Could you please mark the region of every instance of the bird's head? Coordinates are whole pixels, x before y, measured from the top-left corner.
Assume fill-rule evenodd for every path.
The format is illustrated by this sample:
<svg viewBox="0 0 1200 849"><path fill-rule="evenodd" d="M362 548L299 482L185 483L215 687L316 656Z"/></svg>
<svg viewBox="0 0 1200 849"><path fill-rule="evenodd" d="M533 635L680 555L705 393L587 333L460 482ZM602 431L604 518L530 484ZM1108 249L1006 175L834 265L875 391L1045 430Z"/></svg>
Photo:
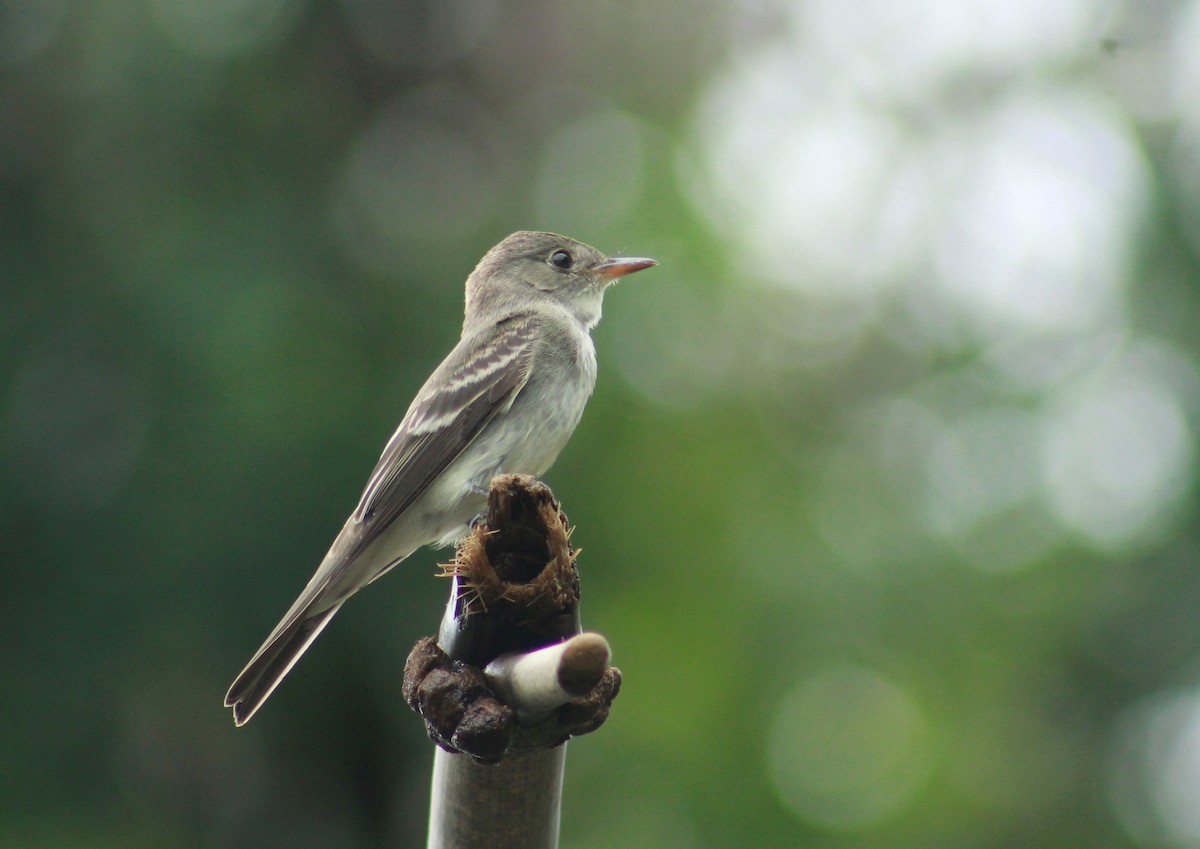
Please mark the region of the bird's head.
<svg viewBox="0 0 1200 849"><path fill-rule="evenodd" d="M467 319L486 311L499 314L519 308L531 299L549 300L563 307L589 329L599 321L604 290L624 275L656 265L656 260L639 257L609 257L595 248L567 237L547 232L519 231L505 238L485 255L467 281Z"/></svg>

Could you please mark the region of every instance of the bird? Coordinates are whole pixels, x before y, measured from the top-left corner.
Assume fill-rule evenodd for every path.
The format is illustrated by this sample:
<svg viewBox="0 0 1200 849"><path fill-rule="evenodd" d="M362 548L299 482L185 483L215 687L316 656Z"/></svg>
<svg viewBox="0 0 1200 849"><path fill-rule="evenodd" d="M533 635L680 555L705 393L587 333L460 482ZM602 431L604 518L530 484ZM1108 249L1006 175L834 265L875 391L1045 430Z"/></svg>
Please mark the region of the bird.
<svg viewBox="0 0 1200 849"><path fill-rule="evenodd" d="M519 231L503 239L485 254L466 280L464 321L459 341L418 391L370 475L359 500L307 585L229 688L224 700L238 727L250 720L349 597L387 572L424 545L449 545L467 534L472 519L485 507L488 482L499 473L519 473L539 476L549 469L579 422L597 377L597 358L591 332L600 320L604 291L625 275L657 265L657 260L643 257L610 257L590 245L550 232Z"/></svg>

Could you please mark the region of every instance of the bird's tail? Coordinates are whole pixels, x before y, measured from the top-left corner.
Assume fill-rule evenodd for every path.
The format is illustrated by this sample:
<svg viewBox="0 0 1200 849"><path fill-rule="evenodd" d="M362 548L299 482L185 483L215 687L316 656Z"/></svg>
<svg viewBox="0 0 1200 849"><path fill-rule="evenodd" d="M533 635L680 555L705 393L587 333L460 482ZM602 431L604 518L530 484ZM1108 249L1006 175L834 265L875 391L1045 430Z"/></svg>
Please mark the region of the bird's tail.
<svg viewBox="0 0 1200 849"><path fill-rule="evenodd" d="M225 705L233 709L235 725L242 726L253 716L327 624L340 607L341 602L317 612L311 612L316 600L299 610L290 612L254 655L252 659L234 681L225 697Z"/></svg>

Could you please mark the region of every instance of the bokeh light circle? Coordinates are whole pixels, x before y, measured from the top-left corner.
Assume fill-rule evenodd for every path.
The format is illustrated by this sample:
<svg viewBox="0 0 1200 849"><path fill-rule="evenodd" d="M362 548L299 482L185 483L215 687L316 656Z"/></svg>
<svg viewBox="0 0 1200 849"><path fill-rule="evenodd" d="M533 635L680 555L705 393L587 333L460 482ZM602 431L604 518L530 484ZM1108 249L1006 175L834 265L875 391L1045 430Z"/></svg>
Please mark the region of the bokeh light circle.
<svg viewBox="0 0 1200 849"><path fill-rule="evenodd" d="M780 798L798 817L831 830L852 830L868 827L895 813L911 802L929 774L931 737L927 719L910 692L873 670L849 664L833 665L800 681L777 705L768 736L768 764L773 787Z"/></svg>

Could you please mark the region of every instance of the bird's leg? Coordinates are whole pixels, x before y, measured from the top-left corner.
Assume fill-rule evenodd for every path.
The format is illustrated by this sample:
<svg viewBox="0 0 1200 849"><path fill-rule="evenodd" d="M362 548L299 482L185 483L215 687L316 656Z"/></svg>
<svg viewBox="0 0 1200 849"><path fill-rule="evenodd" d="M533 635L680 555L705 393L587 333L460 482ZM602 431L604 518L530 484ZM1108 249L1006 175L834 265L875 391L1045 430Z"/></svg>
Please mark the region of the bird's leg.
<svg viewBox="0 0 1200 849"><path fill-rule="evenodd" d="M488 495L490 487L478 482L471 482L469 490L471 494L479 496L486 499ZM470 531L474 531L476 527L484 523L487 518L487 510L483 509L469 523Z"/></svg>
<svg viewBox="0 0 1200 849"><path fill-rule="evenodd" d="M491 490L491 481L502 473L502 468L507 457L503 457L492 472L486 479L486 483L483 481L471 481L469 485L469 492L474 495L477 495L486 500ZM486 509L479 513L471 520L469 527L471 531L486 521L487 515Z"/></svg>

